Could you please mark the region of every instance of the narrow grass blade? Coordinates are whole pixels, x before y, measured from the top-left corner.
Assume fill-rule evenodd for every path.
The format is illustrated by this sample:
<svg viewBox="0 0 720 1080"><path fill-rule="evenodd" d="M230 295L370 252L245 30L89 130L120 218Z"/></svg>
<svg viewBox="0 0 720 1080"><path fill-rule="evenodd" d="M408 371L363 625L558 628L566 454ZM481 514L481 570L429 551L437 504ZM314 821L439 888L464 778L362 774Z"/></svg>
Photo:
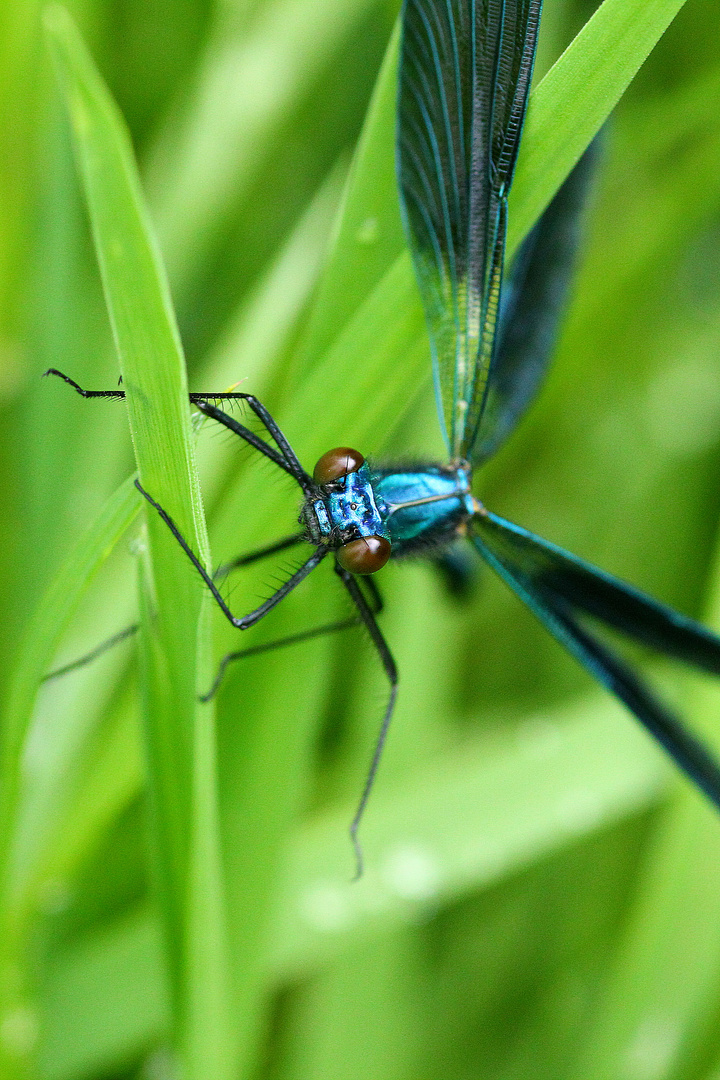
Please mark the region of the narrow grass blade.
<svg viewBox="0 0 720 1080"><path fill-rule="evenodd" d="M167 957L174 989L176 1036L188 1078L229 1076L234 1038L227 1013L228 995L217 834L215 829L214 734L210 710L198 707L198 685L207 679L207 632L199 624L203 595L192 568L157 515L148 516L151 557L143 576L145 704L148 770L153 809L155 866L165 922ZM82 176L109 315L120 361L141 484L164 506L206 562L207 543L196 476L184 364L167 282L147 218L128 135L120 116L66 12L54 6L45 20L71 120L77 161Z"/></svg>
<svg viewBox="0 0 720 1080"><path fill-rule="evenodd" d="M351 883L352 855L346 832L354 805L338 806L300 829L288 854L264 968L266 980L300 979L304 972L396 929L415 925L440 906L479 889L488 889L552 853L647 807L660 798L668 772L660 754L614 701L594 694L570 707L531 716L522 726L491 745L482 737L446 754L404 782L379 795L365 826L369 866L361 882ZM52 1020L46 1052L53 1065L52 1080L71 1080L75 1073L124 1058L147 1037L150 1022L157 1038L165 1021L157 936L151 914L145 908L59 957L47 991ZM142 970L145 981L140 998L126 980L129 971ZM100 984L108 989L102 1007L88 988ZM123 1017L122 1027L112 1023L111 1017ZM78 988L68 999L66 989Z"/></svg>
<svg viewBox="0 0 720 1080"><path fill-rule="evenodd" d="M399 29L399 22L392 36L376 84L353 160L324 271L315 299L303 347L313 354L320 354L329 346L339 324L349 320L405 245L399 206L393 149L395 136Z"/></svg>
<svg viewBox="0 0 720 1080"><path fill-rule="evenodd" d="M684 0L605 0L531 95L525 131L509 207L508 247L512 251L531 227L609 115L647 57L684 4Z"/></svg>
<svg viewBox="0 0 720 1080"><path fill-rule="evenodd" d="M2 902L0 921L0 1005L3 1016L32 1015L28 999L29 988L23 985L21 973L25 970L26 927L23 910L19 910L13 871L19 808L21 797L21 757L37 692L59 641L92 578L138 511L138 496L130 479L110 499L70 553L35 612L21 647L2 725L2 759L0 765L0 875ZM14 1046L3 1038L0 1042L0 1072L11 1079L22 1066L23 1053L31 1048L25 1045Z"/></svg>
<svg viewBox="0 0 720 1080"><path fill-rule="evenodd" d="M93 577L120 537L133 520L139 509L138 494L130 477L109 500L70 553L35 612L25 637L8 700L3 726L2 795L0 811L4 834L9 815L10 793L18 771L18 759L29 723L35 698L43 676L47 673L52 656L85 591L89 586Z"/></svg>
<svg viewBox="0 0 720 1080"><path fill-rule="evenodd" d="M576 1069L577 1080L603 1080L643 1075L648 1080L677 1080L696 1075L697 1061L707 1061L708 1035L717 1027L717 989L720 978L720 823L715 812L684 785L677 794L651 848L605 990ZM717 751L720 692L715 684L694 687L688 697L692 714L709 744ZM709 623L720 626L720 574L716 564L708 605Z"/></svg>

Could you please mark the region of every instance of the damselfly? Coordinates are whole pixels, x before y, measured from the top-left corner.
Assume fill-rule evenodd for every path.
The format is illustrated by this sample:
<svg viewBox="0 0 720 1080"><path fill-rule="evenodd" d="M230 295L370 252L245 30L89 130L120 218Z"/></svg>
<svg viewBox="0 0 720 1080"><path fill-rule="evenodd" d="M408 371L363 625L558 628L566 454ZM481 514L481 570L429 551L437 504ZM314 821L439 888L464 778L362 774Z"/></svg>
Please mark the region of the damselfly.
<svg viewBox="0 0 720 1080"><path fill-rule="evenodd" d="M472 491L473 472L498 450L535 396L548 362L573 263L580 215L592 163L593 147L581 159L521 247L503 281L507 207L533 68L541 0L404 0L398 100L397 170L404 221L429 330L440 419L448 449L447 463L426 462L411 468L378 467L353 448L341 447L322 456L312 474L306 472L278 425L253 395L238 393L190 395L200 412L229 429L296 481L303 496L297 532L236 561L238 566L300 544L310 544L312 552L286 582L258 608L239 618L231 611L218 586L153 494L139 489L176 537L227 619L240 630L255 625L329 556L357 611L356 618L285 638L283 645L360 621L369 633L387 676L390 692L368 776L351 829L358 856L357 831L373 783L395 703L398 679L395 662L376 619L382 603L372 577L389 559L421 554L432 558L463 537L526 604L557 640L601 683L621 699L693 781L720 807L720 769L710 754L597 633L603 626L702 670L720 675L720 639L696 622L485 508ZM219 407L228 400L245 402L266 430L262 438ZM85 397L123 398L122 390L86 391L61 372L51 369ZM218 680L229 662L253 649L231 654L223 659Z"/></svg>

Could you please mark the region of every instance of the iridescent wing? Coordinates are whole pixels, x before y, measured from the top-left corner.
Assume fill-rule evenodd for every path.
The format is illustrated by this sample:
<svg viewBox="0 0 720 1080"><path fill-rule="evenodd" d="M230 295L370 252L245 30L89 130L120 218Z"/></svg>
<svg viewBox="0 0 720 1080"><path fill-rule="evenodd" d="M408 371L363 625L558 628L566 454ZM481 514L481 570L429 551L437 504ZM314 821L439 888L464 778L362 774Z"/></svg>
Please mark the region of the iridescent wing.
<svg viewBox="0 0 720 1080"><path fill-rule="evenodd" d="M519 249L507 274L502 291L495 350L487 383L486 398L467 457L473 465L478 465L493 455L512 432L539 390L555 345L559 324L565 309L575 263L587 193L600 154L597 138L587 149Z"/></svg>
<svg viewBox="0 0 720 1080"><path fill-rule="evenodd" d="M473 542L483 557L518 595L556 639L606 688L618 697L658 741L680 767L715 804L720 808L720 768L711 753L655 695L615 652L601 640L587 622L606 626L658 651L711 674L720 675L720 639L702 625L537 536L487 511L473 519Z"/></svg>
<svg viewBox="0 0 720 1080"><path fill-rule="evenodd" d="M437 392L451 458L467 458L482 412L495 344L503 266L508 194L515 164L533 67L541 0L405 0L398 101L397 166L404 221L429 328Z"/></svg>

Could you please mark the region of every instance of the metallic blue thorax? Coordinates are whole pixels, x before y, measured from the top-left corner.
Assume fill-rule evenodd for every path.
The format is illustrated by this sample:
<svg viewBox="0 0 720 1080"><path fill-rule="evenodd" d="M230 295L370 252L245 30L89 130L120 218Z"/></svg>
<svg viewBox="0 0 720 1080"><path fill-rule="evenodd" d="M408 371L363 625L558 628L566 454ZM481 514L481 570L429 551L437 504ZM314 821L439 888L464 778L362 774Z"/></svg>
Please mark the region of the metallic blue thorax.
<svg viewBox="0 0 720 1080"><path fill-rule="evenodd" d="M314 501L312 505L321 533L340 542L357 537L376 535L385 537L391 542L393 555L403 554L432 542L449 538L475 510L470 490L469 472L463 468L428 466L409 471L372 468L366 463L355 472L348 474L340 483L342 488Z"/></svg>
<svg viewBox="0 0 720 1080"><path fill-rule="evenodd" d="M367 464L363 464L360 469L347 475L335 485L340 488L313 502L313 508L322 534L328 536L334 533L337 539L376 535L390 537L385 528L382 512L375 499L371 475Z"/></svg>

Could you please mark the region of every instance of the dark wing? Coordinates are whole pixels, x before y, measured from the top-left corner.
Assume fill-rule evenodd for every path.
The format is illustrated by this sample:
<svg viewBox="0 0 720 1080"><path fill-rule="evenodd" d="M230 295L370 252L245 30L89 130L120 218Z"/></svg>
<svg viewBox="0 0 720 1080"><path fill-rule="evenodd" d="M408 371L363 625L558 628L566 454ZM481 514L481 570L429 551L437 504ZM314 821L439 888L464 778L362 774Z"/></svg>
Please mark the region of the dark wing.
<svg viewBox="0 0 720 1080"><path fill-rule="evenodd" d="M404 0L398 103L397 166L403 217L429 328L437 392L451 457L465 458L479 424L494 347L502 277L508 194L513 175L533 66L541 0Z"/></svg>
<svg viewBox="0 0 720 1080"><path fill-rule="evenodd" d="M564 313L581 233L582 218L588 190L600 155L599 138L595 138L578 162L518 251L503 285L495 351L488 379L486 399L475 438L467 457L475 466L491 457L511 433L538 392L554 348L560 321Z"/></svg>
<svg viewBox="0 0 720 1080"><path fill-rule="evenodd" d="M519 527L487 512L474 519L474 543L482 556L510 586L558 641L603 685L617 696L667 751L683 771L720 808L720 767L706 747L658 700L626 663L577 620L579 615L588 616L664 654L714 674L720 674L720 639L700 624L653 600L648 596Z"/></svg>

